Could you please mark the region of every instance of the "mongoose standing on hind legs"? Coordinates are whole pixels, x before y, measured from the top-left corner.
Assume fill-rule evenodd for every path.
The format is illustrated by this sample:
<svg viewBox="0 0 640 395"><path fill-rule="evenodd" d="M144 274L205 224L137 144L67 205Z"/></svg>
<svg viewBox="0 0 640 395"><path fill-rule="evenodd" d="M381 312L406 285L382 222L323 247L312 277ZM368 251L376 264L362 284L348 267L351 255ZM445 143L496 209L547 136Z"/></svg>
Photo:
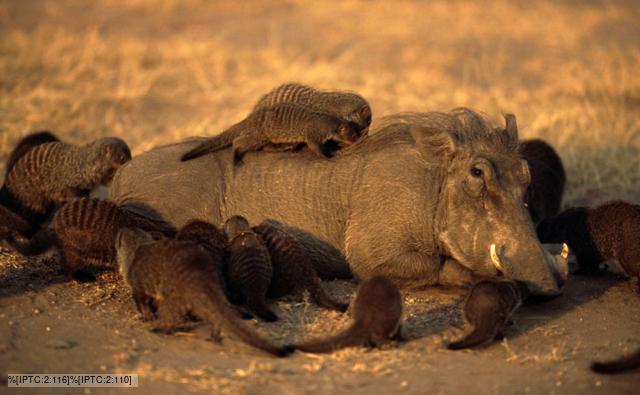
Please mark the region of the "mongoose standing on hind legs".
<svg viewBox="0 0 640 395"><path fill-rule="evenodd" d="M21 215L30 222L37 225L44 220L56 204L74 198L86 196L92 190L100 185L108 185L116 169L131 159L131 153L125 142L117 138L103 138L82 146L76 146L60 142L51 142L34 146L18 159L6 177L2 195L8 201L5 206Z"/></svg>
<svg viewBox="0 0 640 395"><path fill-rule="evenodd" d="M402 340L401 330L402 312L403 303L401 295L396 285L386 277L375 276L370 279L362 282L358 289L352 308L354 323L348 328L335 336L292 346L293 348L310 353L328 353L341 348L357 346L377 346L383 343L395 340Z"/></svg>
<svg viewBox="0 0 640 395"><path fill-rule="evenodd" d="M92 275L87 271L87 263L96 263L109 266L115 263L115 238L119 230L124 227L141 227L150 231L155 231L155 227L144 218L119 207L110 201L97 199L81 198L64 203L54 214L49 225L36 233L28 242L21 243L16 241L10 235L9 240L13 247L20 253L27 256L38 255L55 246L59 250L65 272L78 280L84 281L93 279Z"/></svg>
<svg viewBox="0 0 640 395"><path fill-rule="evenodd" d="M266 295L271 298L281 297L290 293L297 288L308 290L312 298L319 306L329 309L344 312L349 305L337 302L330 298L322 287L320 280L312 265L302 244L287 232L267 222L264 222L252 229L263 239L270 255L273 272L271 282Z"/></svg>
<svg viewBox="0 0 640 395"><path fill-rule="evenodd" d="M511 318L513 314L520 306L528 294L526 286L517 282L484 280L476 284L470 291L464 306L465 319L473 326L473 330L462 339L451 343L446 347L455 350L482 345L491 342L497 338L503 336L502 332L507 325L511 323Z"/></svg>
<svg viewBox="0 0 640 395"><path fill-rule="evenodd" d="M261 239L251 228L245 218L238 216L232 216L225 222L224 229L230 243L229 252L226 268L226 276L231 302L236 303L245 303L249 310L265 321L272 322L279 319L268 307L266 301L266 294L272 279L273 270L269 252Z"/></svg>
<svg viewBox="0 0 640 395"><path fill-rule="evenodd" d="M212 244L206 249L199 244L188 239L162 239L156 242L142 230L134 228L126 228L120 231L116 239L116 246L121 274L131 289L135 303L144 320L154 322L156 330L166 333L172 333L185 323L187 314L191 313L210 324L212 340L220 341L220 327L237 336L247 344L277 356L285 356L291 352L290 348L275 346L244 325L237 316L234 309L228 303L222 290L219 269L223 262L225 254L224 250ZM215 228L211 232L221 232ZM183 230L182 235L190 232ZM221 238L213 235L213 239ZM202 228L198 232L202 234Z"/></svg>
<svg viewBox="0 0 640 395"><path fill-rule="evenodd" d="M324 91L313 88L309 86L296 83L286 83L275 88L260 98L254 107L254 111L267 107L282 103L292 103L309 109L316 112L325 113L335 116L341 119L355 123L359 129L360 135L366 135L367 131L372 119L372 112L370 107L366 100L357 94L348 92L332 91Z"/></svg>
<svg viewBox="0 0 640 395"><path fill-rule="evenodd" d="M182 156L181 160L185 161L232 146L234 164L240 164L246 152L259 150L268 146L279 145L296 145L305 143L311 151L324 158L330 156L325 144L331 139L347 145L353 143L360 137L357 125L329 114L314 112L298 105L287 103L282 103L272 106L258 109L251 113L248 117L217 136L209 138Z"/></svg>

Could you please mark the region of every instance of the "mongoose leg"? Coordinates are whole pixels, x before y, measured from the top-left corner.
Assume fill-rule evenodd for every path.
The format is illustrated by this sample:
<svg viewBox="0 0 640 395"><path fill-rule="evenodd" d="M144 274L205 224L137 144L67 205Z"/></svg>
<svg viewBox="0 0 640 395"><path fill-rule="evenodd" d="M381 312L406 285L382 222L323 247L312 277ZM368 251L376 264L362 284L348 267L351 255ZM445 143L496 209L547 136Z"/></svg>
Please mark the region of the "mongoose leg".
<svg viewBox="0 0 640 395"><path fill-rule="evenodd" d="M147 295L142 292L136 292L132 295L138 310L141 315L141 320L144 322L152 321L156 319L156 315L154 311L154 303L153 298Z"/></svg>
<svg viewBox="0 0 640 395"><path fill-rule="evenodd" d="M329 158L330 154L325 151L324 145L320 142L315 141L311 140L308 140L307 143L308 148L318 156L324 158Z"/></svg>
<svg viewBox="0 0 640 395"><path fill-rule="evenodd" d="M255 151L262 148L267 144L261 139L256 139L254 136L250 135L248 136L240 136L233 140L232 146L233 148L233 155L234 165L238 165L242 163L245 154L250 151Z"/></svg>
<svg viewBox="0 0 640 395"><path fill-rule="evenodd" d="M153 331L168 334L174 333L184 322L182 311L172 303L163 303L160 301L157 312L158 320L156 325L154 326Z"/></svg>

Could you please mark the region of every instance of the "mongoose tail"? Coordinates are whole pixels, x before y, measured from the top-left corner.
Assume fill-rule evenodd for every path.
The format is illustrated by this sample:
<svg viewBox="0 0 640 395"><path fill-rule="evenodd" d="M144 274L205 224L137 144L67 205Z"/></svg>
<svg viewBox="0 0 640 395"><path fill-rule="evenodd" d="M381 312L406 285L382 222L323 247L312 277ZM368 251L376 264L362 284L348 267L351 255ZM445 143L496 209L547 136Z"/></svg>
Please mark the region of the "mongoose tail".
<svg viewBox="0 0 640 395"><path fill-rule="evenodd" d="M368 328L363 327L362 323L356 321L352 326L335 336L310 342L305 344L295 345L292 347L298 350L309 353L330 353L339 349L354 346L360 346L365 343L368 339L369 332Z"/></svg>
<svg viewBox="0 0 640 395"><path fill-rule="evenodd" d="M232 146L233 140L238 137L239 133L238 129L234 130L233 128L224 132L216 136L209 138L205 141L201 142L199 145L182 155L181 160L182 162L191 160L210 153Z"/></svg>
<svg viewBox="0 0 640 395"><path fill-rule="evenodd" d="M9 235L7 239L12 247L21 254L25 256L35 256L43 253L53 247L59 245L59 241L55 230L51 228L44 228L39 231L28 241L24 242L20 242L14 239L13 235Z"/></svg>
<svg viewBox="0 0 640 395"><path fill-rule="evenodd" d="M619 373L631 370L640 368L640 349L633 353L616 360L608 362L593 362L591 366L591 370L597 373L608 374Z"/></svg>
<svg viewBox="0 0 640 395"><path fill-rule="evenodd" d="M495 319L490 322L483 322L483 325L474 328L472 332L460 340L451 343L447 345L447 348L451 350L458 350L472 347L484 344L495 339L498 334L500 325Z"/></svg>
<svg viewBox="0 0 640 395"><path fill-rule="evenodd" d="M202 298L201 293L197 293L191 297L193 301L200 299L200 303L194 303L193 307L196 315L211 323L213 327L219 324L225 328L230 333L234 334L244 342L251 346L264 351L278 357L285 357L293 352L293 348L289 346L279 347L271 343L260 336L254 331L240 321L234 311L233 307L227 303L225 297L221 291L212 291L217 293L217 296Z"/></svg>

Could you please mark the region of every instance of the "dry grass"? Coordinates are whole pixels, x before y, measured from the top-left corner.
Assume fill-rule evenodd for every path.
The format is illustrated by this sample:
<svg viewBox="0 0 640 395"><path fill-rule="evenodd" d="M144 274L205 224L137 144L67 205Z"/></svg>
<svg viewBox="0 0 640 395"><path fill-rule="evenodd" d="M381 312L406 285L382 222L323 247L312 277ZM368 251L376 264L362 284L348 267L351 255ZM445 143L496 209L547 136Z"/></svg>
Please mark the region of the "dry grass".
<svg viewBox="0 0 640 395"><path fill-rule="evenodd" d="M50 128L76 143L111 133L126 138L137 154L156 145L195 135L215 133L244 116L261 93L284 81L293 80L327 88L356 90L372 102L375 117L400 111L446 110L458 106L474 107L497 119L505 112L517 113L524 137L541 136L558 147L569 173L568 203L593 202L616 197L640 201L640 91L639 8L623 2L545 2L532 6L524 2L367 2L349 1L319 5L307 1L271 2L210 2L168 0L158 2L105 0L93 2L44 2L25 5L20 2L0 3L0 155L6 155L14 141L33 129Z"/></svg>

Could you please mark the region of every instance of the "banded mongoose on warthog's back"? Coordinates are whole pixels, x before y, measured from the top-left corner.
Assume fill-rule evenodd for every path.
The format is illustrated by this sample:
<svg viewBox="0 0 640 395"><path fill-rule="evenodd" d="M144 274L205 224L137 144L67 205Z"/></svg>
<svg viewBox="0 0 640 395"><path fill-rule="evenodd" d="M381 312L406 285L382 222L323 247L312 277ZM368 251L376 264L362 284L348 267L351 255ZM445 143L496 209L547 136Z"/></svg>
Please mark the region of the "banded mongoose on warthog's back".
<svg viewBox="0 0 640 395"><path fill-rule="evenodd" d="M239 337L243 342L277 356L284 356L292 352L289 348L276 346L242 323L236 311L227 301L222 288L220 268L224 263L225 250L210 244L206 249L200 244L188 239L161 239L155 242L150 235L137 228L125 228L117 235L116 244L121 274L131 289L134 301L144 321L154 321L155 330L171 334L185 324L189 313L207 322L211 328L211 336L214 341L220 341L220 328ZM213 227L211 232L221 232L217 228ZM182 235L190 232L183 230ZM218 235L212 239L220 239Z"/></svg>
<svg viewBox="0 0 640 395"><path fill-rule="evenodd" d="M538 227L538 233L540 240L544 243L566 242L576 255L580 274L596 274L600 272L599 263L609 259L617 261L629 276L638 278L638 286L640 291L640 252L640 206L620 201L612 201L595 208L577 207L571 208L552 218L541 223Z"/></svg>
<svg viewBox="0 0 640 395"><path fill-rule="evenodd" d="M352 313L354 322L349 328L334 336L291 346L295 349L310 353L326 353L347 347L366 346L375 347L394 340L402 340L401 328L403 304L402 297L396 285L386 277L376 276L362 282L359 287L352 305Z"/></svg>
<svg viewBox="0 0 640 395"><path fill-rule="evenodd" d="M102 138L86 145L76 146L57 141L40 144L30 149L19 158L6 176L2 194L5 205L36 225L41 223L56 204L74 198L87 196L89 192L100 185L108 185L116 169L131 159L131 153L125 142L117 138Z"/></svg>
<svg viewBox="0 0 640 395"><path fill-rule="evenodd" d="M518 282L485 280L474 285L467 297L464 308L464 314L467 321L473 328L471 332L458 341L452 342L446 346L450 349L455 350L477 346L491 342L504 335L503 331L511 322L513 314L521 305L528 293L526 286Z"/></svg>
<svg viewBox="0 0 640 395"><path fill-rule="evenodd" d="M286 83L275 88L260 98L254 107L254 111L258 109L268 107L282 103L290 103L299 105L317 112L325 113L333 115L341 119L355 123L358 127L361 135L365 135L372 119L372 112L370 106L365 99L356 93L337 91L327 91L319 90L309 86L296 83Z"/></svg>
<svg viewBox="0 0 640 395"><path fill-rule="evenodd" d="M185 161L232 146L234 164L240 164L246 152L259 150L266 148L302 144L306 144L309 149L321 157L329 157L331 153L326 145L330 140L346 145L350 145L360 137L357 125L351 122L342 120L330 114L315 112L301 106L288 103L281 103L273 106L257 109L246 118L220 134L206 140L196 147L183 155L181 159Z"/></svg>
<svg viewBox="0 0 640 395"><path fill-rule="evenodd" d="M87 264L91 263L110 267L114 267L116 254L115 247L115 238L119 230L124 227L141 227L150 231L155 231L154 225L146 218L122 209L112 202L98 199L81 198L69 201L61 206L53 215L51 222L45 227L40 230L27 242L18 242L9 236L9 241L16 250L22 254L28 256L38 255L53 247L58 249L62 259L61 263L66 273L79 280L88 280L94 277L89 273Z"/></svg>
<svg viewBox="0 0 640 395"><path fill-rule="evenodd" d="M294 237L284 230L266 222L252 228L262 239L269 252L272 265L272 278L266 295L271 298L278 298L291 293L297 289L308 290L312 299L320 306L329 309L344 312L349 305L335 301L325 292L306 252L303 245Z"/></svg>
<svg viewBox="0 0 640 395"><path fill-rule="evenodd" d="M528 163L531 176L531 181L525 198L530 214L535 225L539 224L543 220L557 215L560 211L564 189L566 181L566 176L561 159L552 147L544 141L537 139L524 140L519 143L519 150L520 154Z"/></svg>
<svg viewBox="0 0 640 395"><path fill-rule="evenodd" d="M225 273L228 287L230 300L236 304L245 304L251 312L267 322L277 321L279 317L267 307L266 297L272 278L273 270L269 252L261 238L253 231L244 217L236 215L231 217L225 222L224 229L230 244Z"/></svg>

